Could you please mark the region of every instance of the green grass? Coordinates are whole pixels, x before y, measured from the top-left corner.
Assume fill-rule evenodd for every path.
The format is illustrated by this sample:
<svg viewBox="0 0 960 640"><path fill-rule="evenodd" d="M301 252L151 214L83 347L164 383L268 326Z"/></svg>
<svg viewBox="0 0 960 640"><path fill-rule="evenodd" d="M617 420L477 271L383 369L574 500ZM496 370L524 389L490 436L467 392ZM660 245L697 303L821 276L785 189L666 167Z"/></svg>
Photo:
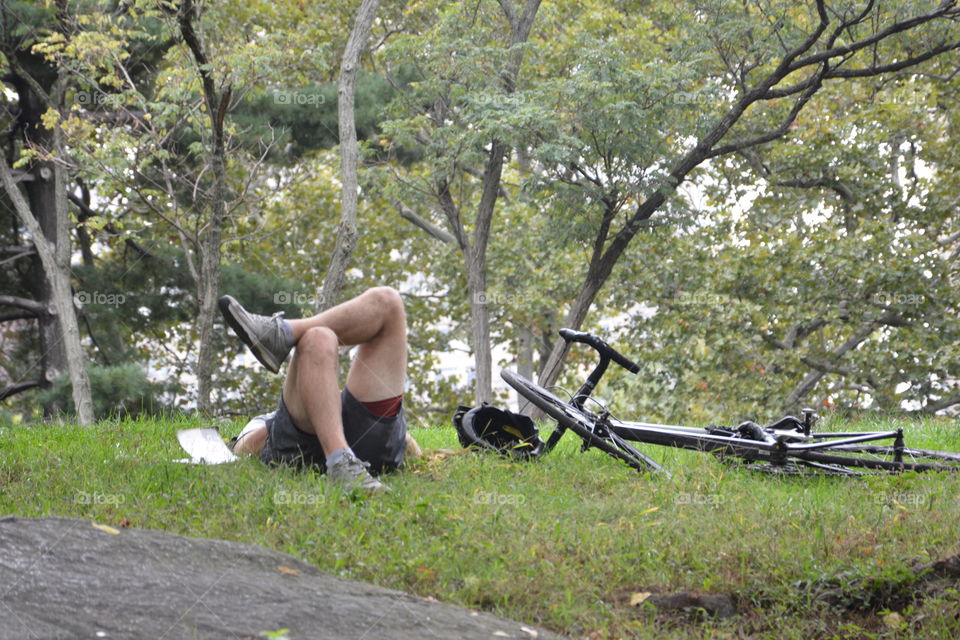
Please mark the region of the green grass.
<svg viewBox="0 0 960 640"><path fill-rule="evenodd" d="M537 463L512 462L488 455L462 454L419 460L385 479L394 491L374 498L344 496L312 472L266 468L254 459L217 467L186 466L171 461L185 455L176 444L175 431L200 425L197 421L105 422L88 429L67 425L0 428L0 514L77 517L115 526L127 521L133 526L255 543L293 554L333 574L404 590L544 626L571 636L661 638L957 637L960 633L958 593L946 590L900 608L901 628L883 623L884 607L871 600L862 607L831 607L813 600L817 587L831 581L850 588L849 603L865 597L860 578L879 580L887 588L905 580L907 566L958 553L960 478L952 475L905 475L864 478L780 478L730 469L706 455L667 449L645 449L675 474L673 479L640 475L600 453L581 454L571 434L554 453ZM723 621L626 605L631 592L676 590L724 593L735 598L740 615ZM960 451L960 432L953 421L907 422L908 445ZM412 431L425 450L458 449L452 427ZM839 429L891 428L892 422L849 424L827 425Z"/></svg>

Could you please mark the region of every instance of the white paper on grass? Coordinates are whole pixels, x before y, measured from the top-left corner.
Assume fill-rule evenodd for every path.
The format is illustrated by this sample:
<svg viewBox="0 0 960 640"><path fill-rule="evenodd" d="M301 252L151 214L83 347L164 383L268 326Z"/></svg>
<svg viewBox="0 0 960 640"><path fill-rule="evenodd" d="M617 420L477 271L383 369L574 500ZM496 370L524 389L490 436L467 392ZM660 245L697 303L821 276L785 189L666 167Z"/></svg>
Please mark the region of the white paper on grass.
<svg viewBox="0 0 960 640"><path fill-rule="evenodd" d="M195 464L211 465L236 462L239 458L233 454L223 441L215 428L208 427L182 430L177 432L177 437L181 447L192 457L175 460L176 462Z"/></svg>

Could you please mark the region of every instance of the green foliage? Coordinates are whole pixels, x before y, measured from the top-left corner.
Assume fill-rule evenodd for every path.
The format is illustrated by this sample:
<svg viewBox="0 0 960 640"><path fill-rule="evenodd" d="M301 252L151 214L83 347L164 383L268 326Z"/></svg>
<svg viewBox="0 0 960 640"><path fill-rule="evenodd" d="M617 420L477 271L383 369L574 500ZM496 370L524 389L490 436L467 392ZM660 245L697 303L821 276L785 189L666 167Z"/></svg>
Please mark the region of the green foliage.
<svg viewBox="0 0 960 640"><path fill-rule="evenodd" d="M120 419L162 414L165 409L163 395L174 390L171 385L165 385L149 381L143 367L131 363L111 366L87 366L90 381L95 415L98 420L110 418ZM57 378L51 387L38 394L38 403L61 406L70 406L71 383L68 376L64 374Z"/></svg>
<svg viewBox="0 0 960 640"><path fill-rule="evenodd" d="M714 420L775 414L816 364L832 367L801 401L889 413L949 399L957 374L956 230L958 86L952 53L924 63L923 73L830 81L801 113L785 139L703 165L678 189L663 180L675 163L754 82L772 69L780 53L806 38L817 18L811 6L789 2L610 2L562 0L540 6L514 86L508 89L502 72L521 47L508 47L509 29L499 3L383 5L357 84L357 126L362 143L360 243L343 297L386 283L404 292L410 326L411 410L453 408L467 393L465 382L437 374L438 353L470 342L463 255L399 218L400 204L440 227L448 227L435 188L446 183L470 234L490 142L497 139L513 149L503 174L488 252L488 299L493 337L503 366L513 367L522 351L541 364L583 283L592 254L607 247L638 204L658 189L670 195L632 242L597 298L585 327L602 333L646 368L642 377L614 376L605 381L607 397L652 419ZM95 294L82 308L95 361L139 364L181 379L195 367L197 241L208 227L206 150L211 139L196 69L178 35L172 12L148 0L137 0L117 12L110 1L73 4L69 39L56 32L53 5L8 2L14 25L3 37L22 63L48 87L59 65L66 73L68 110L60 114L77 188L96 211L73 210L91 258L74 269L76 293ZM339 202L335 77L355 3L228 3L203 3L200 17L215 82L234 91L227 123L229 201L221 287L257 313L311 314L336 236ZM227 414L260 411L274 403L280 381L245 363L243 347L223 329L217 334L219 407ZM784 99L757 102L729 132L734 140L778 126L793 103ZM944 24L879 42L875 55L896 60L952 35ZM9 378L20 380L38 359L35 331L19 330L3 347ZM0 289L13 295L35 296L26 261L0 262ZM840 359L830 355L861 327L887 313L897 316ZM592 354L575 350L560 384L572 388ZM870 20L879 23L918 9L884 4ZM23 243L17 224L0 225L0 247ZM14 128L12 94L2 93L1 121ZM863 9L860 2L831 2L835 18ZM790 332L807 326L817 329L781 349ZM172 402L189 409L191 390L185 388ZM606 243L596 246L597 231L610 225Z"/></svg>
<svg viewBox="0 0 960 640"><path fill-rule="evenodd" d="M274 147L277 161L295 162L310 152L334 148L339 144L337 90L336 83L308 86L281 86L252 94L239 106L233 118L239 129L261 134L266 124L277 129ZM358 139L370 142L378 157L386 157L388 152L382 146L380 124L384 117L383 109L393 98L396 92L391 82L405 83L402 72L390 81L375 73L361 72L356 78L355 119ZM390 150L393 157L408 162L419 158L419 149L394 147ZM260 140L254 139L250 143L255 144Z"/></svg>

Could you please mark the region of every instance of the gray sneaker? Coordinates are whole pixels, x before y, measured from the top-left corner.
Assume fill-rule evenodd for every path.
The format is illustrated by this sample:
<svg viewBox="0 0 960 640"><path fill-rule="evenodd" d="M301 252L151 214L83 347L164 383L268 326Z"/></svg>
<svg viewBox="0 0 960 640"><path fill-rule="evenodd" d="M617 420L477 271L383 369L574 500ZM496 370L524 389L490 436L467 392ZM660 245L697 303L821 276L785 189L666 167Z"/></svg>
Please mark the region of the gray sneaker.
<svg viewBox="0 0 960 640"><path fill-rule="evenodd" d="M340 484L347 490L360 490L365 492L374 493L386 492L391 489L366 472L370 464L360 460L351 451L346 451L335 464L327 469L327 474L331 480Z"/></svg>
<svg viewBox="0 0 960 640"><path fill-rule="evenodd" d="M277 373L292 349L293 345L284 326L286 322L282 317L282 311L270 317L249 313L232 297L227 295L219 298L219 308L227 323L261 363L273 373Z"/></svg>

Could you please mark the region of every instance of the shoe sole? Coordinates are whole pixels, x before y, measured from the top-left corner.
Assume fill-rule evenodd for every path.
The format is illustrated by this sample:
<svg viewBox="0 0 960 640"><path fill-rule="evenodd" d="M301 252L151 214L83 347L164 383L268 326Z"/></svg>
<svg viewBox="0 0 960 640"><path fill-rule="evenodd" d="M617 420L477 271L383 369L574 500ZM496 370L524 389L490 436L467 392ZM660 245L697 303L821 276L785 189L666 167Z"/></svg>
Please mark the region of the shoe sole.
<svg viewBox="0 0 960 640"><path fill-rule="evenodd" d="M232 307L243 308L236 300L228 295L220 298L218 302L219 309L225 320L237 336L251 351L260 363L273 373L279 373L280 365L269 351L265 350L259 342L253 339L247 328L243 325L234 313Z"/></svg>
<svg viewBox="0 0 960 640"><path fill-rule="evenodd" d="M390 487L381 483L376 486L366 486L366 487L353 483L345 483L337 481L333 481L338 485L341 491L345 493L360 493L370 495L388 493L391 491Z"/></svg>

